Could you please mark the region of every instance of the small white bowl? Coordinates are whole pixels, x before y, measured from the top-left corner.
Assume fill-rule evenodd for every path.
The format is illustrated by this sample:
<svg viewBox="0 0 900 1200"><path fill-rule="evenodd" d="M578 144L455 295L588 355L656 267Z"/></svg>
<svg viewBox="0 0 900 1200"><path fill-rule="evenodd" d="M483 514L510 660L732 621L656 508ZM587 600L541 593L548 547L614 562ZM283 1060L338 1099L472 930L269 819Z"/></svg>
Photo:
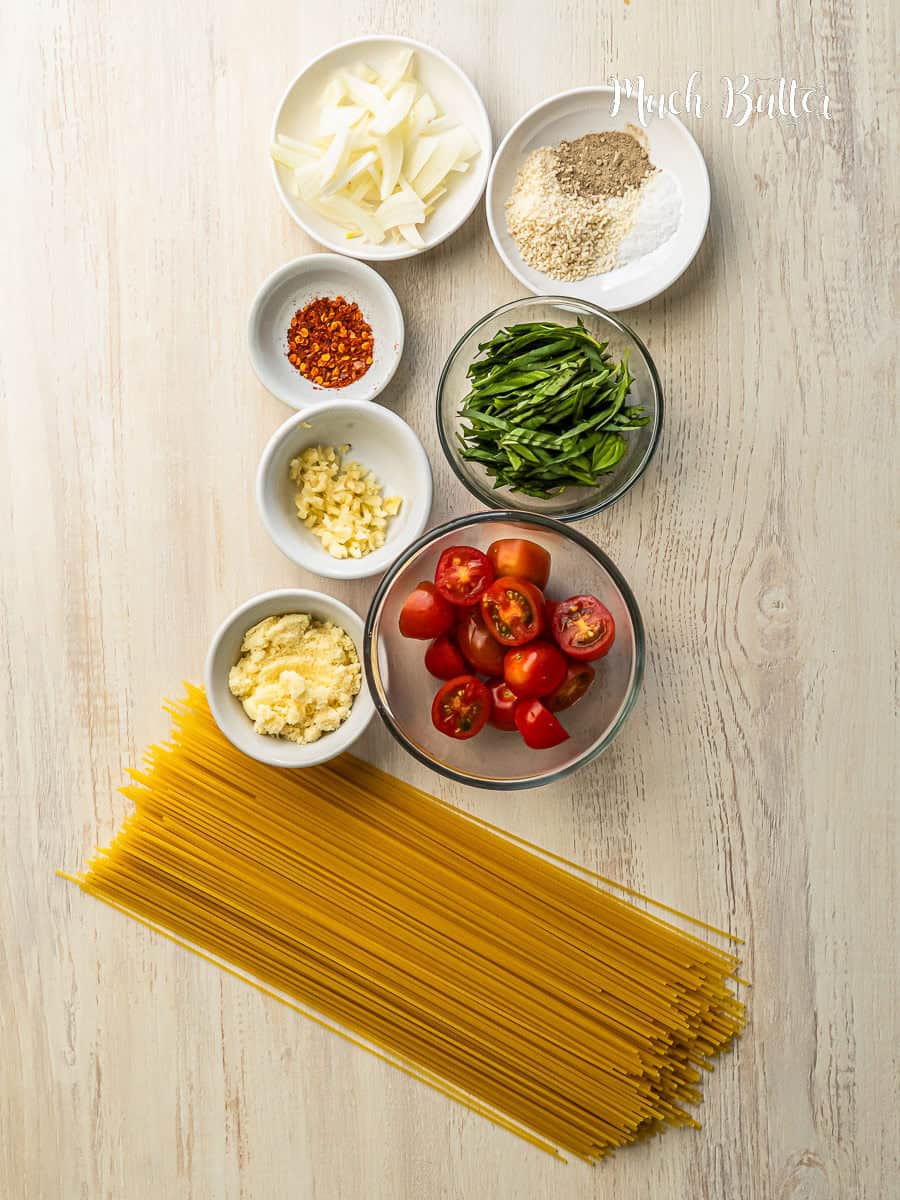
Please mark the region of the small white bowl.
<svg viewBox="0 0 900 1200"><path fill-rule="evenodd" d="M425 243L424 249L388 240L377 246L358 238L346 238L346 231L324 217L286 189L292 175L288 169L272 161L273 174L278 195L294 221L319 243L339 253L367 261L387 261L411 257L439 244L456 231L472 213L483 194L491 159L492 137L486 109L477 90L461 69L440 51L407 37L378 35L356 38L331 48L308 64L287 88L276 111L270 136L273 143L280 132L300 140L311 140L317 133L317 102L328 81L338 71L362 62L379 71L407 47L415 50L415 75L445 114L466 126L481 148L481 152L447 192L432 215L418 228Z"/></svg>
<svg viewBox="0 0 900 1200"><path fill-rule="evenodd" d="M273 435L262 454L257 473L256 496L263 524L275 543L292 562L322 576L337 579L358 579L382 574L400 553L423 532L430 513L432 498L432 477L428 457L415 433L399 416L384 407L363 402L338 401L314 406L287 420ZM385 545L361 558L333 558L297 515L294 500L296 486L289 477L290 461L311 445L339 446L350 443L346 461L356 461L373 471L385 496L400 495L403 501L399 513L389 519Z"/></svg>
<svg viewBox="0 0 900 1200"><path fill-rule="evenodd" d="M525 264L506 225L505 204L512 190L518 169L532 151L594 132L623 129L630 124L640 127L636 99L623 97L616 117L610 115L613 87L592 85L561 93L533 107L510 130L500 144L491 167L486 192L487 219L494 246L509 270L535 295L574 296L613 312L644 304L670 286L691 263L704 238L710 211L710 184L703 155L690 132L675 116L651 117L646 131L651 162L671 173L681 186L683 209L678 229L666 243L644 257L611 271L572 282L557 280Z"/></svg>
<svg viewBox="0 0 900 1200"><path fill-rule="evenodd" d="M248 334L251 363L260 382L275 396L297 410L332 397L351 400L372 400L381 393L393 377L401 358L404 342L404 322L399 304L391 288L374 270L363 263L334 254L319 253L299 258L284 265L267 278L258 291L251 309ZM287 331L294 314L316 298L339 296L356 303L372 329L374 346L373 363L360 379L343 388L321 388L309 381L288 360Z"/></svg>
<svg viewBox="0 0 900 1200"><path fill-rule="evenodd" d="M206 662L205 684L208 703L218 727L234 746L254 759L277 767L300 768L324 762L347 750L366 729L374 714L374 708L363 673L360 693L355 697L349 716L339 728L322 736L318 741L305 745L256 732L240 701L230 691L228 681L230 671L240 658L242 641L247 631L265 618L293 613L304 613L343 628L350 636L363 664L363 621L351 608L324 593L300 589L284 589L267 592L252 598L231 613L213 636Z"/></svg>

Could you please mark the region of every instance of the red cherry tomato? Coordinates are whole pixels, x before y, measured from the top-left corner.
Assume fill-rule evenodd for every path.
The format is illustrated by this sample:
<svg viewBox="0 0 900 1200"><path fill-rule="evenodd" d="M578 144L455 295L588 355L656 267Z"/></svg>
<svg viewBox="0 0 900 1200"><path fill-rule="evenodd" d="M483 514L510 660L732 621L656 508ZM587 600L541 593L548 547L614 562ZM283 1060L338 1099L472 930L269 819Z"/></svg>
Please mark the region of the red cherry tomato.
<svg viewBox="0 0 900 1200"><path fill-rule="evenodd" d="M496 679L488 682L492 700L492 711L489 719L491 724L498 729L505 731L516 731L515 710L519 702L519 698L502 679Z"/></svg>
<svg viewBox="0 0 900 1200"><path fill-rule="evenodd" d="M574 705L586 693L594 679L595 675L594 669L586 662L568 662L565 680L544 701L545 705L552 712L560 711Z"/></svg>
<svg viewBox="0 0 900 1200"><path fill-rule="evenodd" d="M495 639L505 646L518 646L534 639L543 631L545 619L543 595L535 585L524 579L506 576L495 580L486 591L481 601L481 612L488 630Z"/></svg>
<svg viewBox="0 0 900 1200"><path fill-rule="evenodd" d="M427 670L438 679L449 680L466 672L466 663L456 644L449 635L443 634L430 644L424 656L424 662Z"/></svg>
<svg viewBox="0 0 900 1200"><path fill-rule="evenodd" d="M442 685L434 698L431 711L433 724L441 732L451 737L462 740L473 737L484 727L491 713L491 695L485 684L472 675L463 674Z"/></svg>
<svg viewBox="0 0 900 1200"><path fill-rule="evenodd" d="M523 646L509 649L504 657L504 680L512 691L521 698L526 698L547 696L556 691L566 677L567 661L561 651L548 641L538 639Z"/></svg>
<svg viewBox="0 0 900 1200"><path fill-rule="evenodd" d="M521 700L515 711L515 723L526 744L532 749L546 749L557 745L568 739L569 735L557 719L539 699Z"/></svg>
<svg viewBox="0 0 900 1200"><path fill-rule="evenodd" d="M473 670L491 676L503 676L504 649L491 635L486 627L479 608L461 610L464 614L456 632L459 647L463 656Z"/></svg>
<svg viewBox="0 0 900 1200"><path fill-rule="evenodd" d="M567 655L579 661L592 661L605 655L612 646L615 636L614 620L609 610L594 595L578 595L560 602L554 613L551 627L554 638Z"/></svg>
<svg viewBox="0 0 900 1200"><path fill-rule="evenodd" d="M548 582L551 564L550 554L541 546L529 540L508 538L495 541L489 547L487 553L497 577L512 576L526 579L543 589Z"/></svg>
<svg viewBox="0 0 900 1200"><path fill-rule="evenodd" d="M447 549L440 556L435 574L435 584L440 594L452 605L471 606L477 603L494 578L494 571L488 558L480 550L467 546L455 546Z"/></svg>
<svg viewBox="0 0 900 1200"><path fill-rule="evenodd" d="M434 585L429 581L422 581L409 595L403 605L399 618L399 628L402 635L408 638L421 639L433 639L448 631L453 626L455 619L454 608L436 590Z"/></svg>

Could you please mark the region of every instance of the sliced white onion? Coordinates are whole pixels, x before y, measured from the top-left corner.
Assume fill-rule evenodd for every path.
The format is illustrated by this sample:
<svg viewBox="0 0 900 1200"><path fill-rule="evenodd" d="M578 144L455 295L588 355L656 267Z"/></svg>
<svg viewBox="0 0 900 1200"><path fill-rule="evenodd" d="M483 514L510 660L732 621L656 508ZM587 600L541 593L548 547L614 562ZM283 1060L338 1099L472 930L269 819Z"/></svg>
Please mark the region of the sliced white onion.
<svg viewBox="0 0 900 1200"><path fill-rule="evenodd" d="M343 196L335 196L325 200L318 200L312 203L315 209L328 219L348 230L358 229L372 244L381 244L385 236L384 229L361 204L356 204Z"/></svg>
<svg viewBox="0 0 900 1200"><path fill-rule="evenodd" d="M408 120L408 131L411 137L421 132L429 123L437 117L437 109L433 100L429 93L424 92L418 99L411 108Z"/></svg>
<svg viewBox="0 0 900 1200"><path fill-rule="evenodd" d="M346 88L341 76L335 76L327 84L322 96L322 105L338 105L347 93Z"/></svg>
<svg viewBox="0 0 900 1200"><path fill-rule="evenodd" d="M404 159L404 172L408 179L414 180L432 155L438 144L437 138L429 136L416 136L407 143L407 153Z"/></svg>
<svg viewBox="0 0 900 1200"><path fill-rule="evenodd" d="M341 129L335 133L328 148L321 162L321 182L324 189L335 178L341 169L347 149L349 138L349 129Z"/></svg>
<svg viewBox="0 0 900 1200"><path fill-rule="evenodd" d="M425 248L425 243L415 224L405 224L397 227L402 238L415 248L420 249Z"/></svg>
<svg viewBox="0 0 900 1200"><path fill-rule="evenodd" d="M371 150L363 154L336 176L332 181L322 192L323 197L328 198L339 192L376 161L377 156L375 151Z"/></svg>
<svg viewBox="0 0 900 1200"><path fill-rule="evenodd" d="M285 145L275 144L270 148L271 157L279 164L292 170L302 166L307 165L311 162L315 163L315 160Z"/></svg>
<svg viewBox="0 0 900 1200"><path fill-rule="evenodd" d="M320 112L318 130L319 136L327 137L334 134L340 129L353 126L366 115L367 109L361 105L343 104L323 107Z"/></svg>
<svg viewBox="0 0 900 1200"><path fill-rule="evenodd" d="M385 69L377 81L386 95L390 96L395 87L405 78L412 62L413 53L412 49L406 49L397 56Z"/></svg>
<svg viewBox="0 0 900 1200"><path fill-rule="evenodd" d="M379 200L386 200L394 190L403 165L404 151L402 136L396 128L391 133L377 139L377 143L381 157L381 181L379 191Z"/></svg>
<svg viewBox="0 0 900 1200"><path fill-rule="evenodd" d="M361 79L355 75L345 72L342 76L342 81L354 103L373 113L380 113L386 106L387 102L382 91L374 84Z"/></svg>
<svg viewBox="0 0 900 1200"><path fill-rule="evenodd" d="M378 206L374 215L375 220L385 230L404 224L416 224L424 220L424 203L416 196L411 197L399 192L392 195Z"/></svg>
<svg viewBox="0 0 900 1200"><path fill-rule="evenodd" d="M405 118L416 98L417 87L414 83L404 82L399 85L382 110L371 123L369 127L371 132L377 136L388 134L400 124Z"/></svg>
<svg viewBox="0 0 900 1200"><path fill-rule="evenodd" d="M405 49L379 73L362 63L341 72L327 83L319 104L317 132L310 141L299 141L279 132L270 152L275 161L290 172L289 185L316 211L345 230L347 237L361 236L376 245L384 241L386 234L420 250L426 245L419 228L449 189L451 176L466 172L481 149L472 134L449 115L441 115L433 98L414 77L413 52Z"/></svg>
<svg viewBox="0 0 900 1200"><path fill-rule="evenodd" d="M319 149L311 143L297 140L279 132L276 139L278 144L292 150L294 150L308 157L317 158L320 153Z"/></svg>
<svg viewBox="0 0 900 1200"><path fill-rule="evenodd" d="M459 140L455 130L438 136L440 143L414 181L415 190L421 196L425 196L441 184L459 159Z"/></svg>

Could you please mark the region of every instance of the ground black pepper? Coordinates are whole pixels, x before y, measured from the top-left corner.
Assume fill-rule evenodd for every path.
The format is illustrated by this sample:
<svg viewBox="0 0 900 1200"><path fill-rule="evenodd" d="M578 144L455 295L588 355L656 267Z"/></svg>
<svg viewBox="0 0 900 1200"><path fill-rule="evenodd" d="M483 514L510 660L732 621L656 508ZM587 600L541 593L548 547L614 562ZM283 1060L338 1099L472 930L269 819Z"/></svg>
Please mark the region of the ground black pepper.
<svg viewBox="0 0 900 1200"><path fill-rule="evenodd" d="M589 199L623 195L628 191L638 187L653 168L646 149L632 133L618 131L605 131L597 133L590 133L572 141L562 141L556 150L557 157L556 176L561 190L568 195Z"/></svg>

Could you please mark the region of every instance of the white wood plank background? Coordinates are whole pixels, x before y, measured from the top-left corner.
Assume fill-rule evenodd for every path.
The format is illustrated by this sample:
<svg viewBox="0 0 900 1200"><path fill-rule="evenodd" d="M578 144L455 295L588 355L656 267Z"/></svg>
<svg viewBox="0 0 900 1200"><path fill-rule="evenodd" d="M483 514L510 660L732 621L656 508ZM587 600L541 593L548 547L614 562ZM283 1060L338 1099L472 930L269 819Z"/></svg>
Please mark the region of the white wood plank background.
<svg viewBox="0 0 900 1200"><path fill-rule="evenodd" d="M6 6L0 25L2 473L2 607L0 611L0 1194L7 1200L233 1200L481 1200L485 1198L872 1198L896 1195L897 951L896 765L893 712L896 325L892 321L891 273L896 273L896 130L891 6L872 0L772 4L477 0L308 4L196 0L190 4L36 2ZM651 655L642 702L613 750L558 789L503 797L466 792L429 775L375 728L362 751L389 769L529 837L747 936L751 1029L708 1083L702 1132L677 1132L623 1153L601 1168L563 1167L96 904L53 876L54 867L76 868L122 819L121 772L165 727L158 700L199 675L210 630L242 598L270 586L316 582L288 564L264 536L252 503L253 472L263 443L288 412L255 382L245 352L245 320L256 285L281 262L313 248L278 206L266 161L267 128L280 91L306 58L348 35L404 31L448 51L480 86L498 137L530 105L560 89L640 71L659 88L681 87L694 69L712 94L722 73L788 74L828 86L835 120L728 127L714 109L691 124L710 166L714 208L707 240L692 268L666 295L629 316L657 359L669 402L662 448L646 478L613 511L585 524L632 581L647 622ZM406 359L386 399L420 431L436 465L435 521L470 503L440 459L431 412L438 369L456 336L482 311L521 292L494 255L480 212L448 243L420 260L384 268L408 319ZM372 589L364 583L335 590L362 609Z"/></svg>

